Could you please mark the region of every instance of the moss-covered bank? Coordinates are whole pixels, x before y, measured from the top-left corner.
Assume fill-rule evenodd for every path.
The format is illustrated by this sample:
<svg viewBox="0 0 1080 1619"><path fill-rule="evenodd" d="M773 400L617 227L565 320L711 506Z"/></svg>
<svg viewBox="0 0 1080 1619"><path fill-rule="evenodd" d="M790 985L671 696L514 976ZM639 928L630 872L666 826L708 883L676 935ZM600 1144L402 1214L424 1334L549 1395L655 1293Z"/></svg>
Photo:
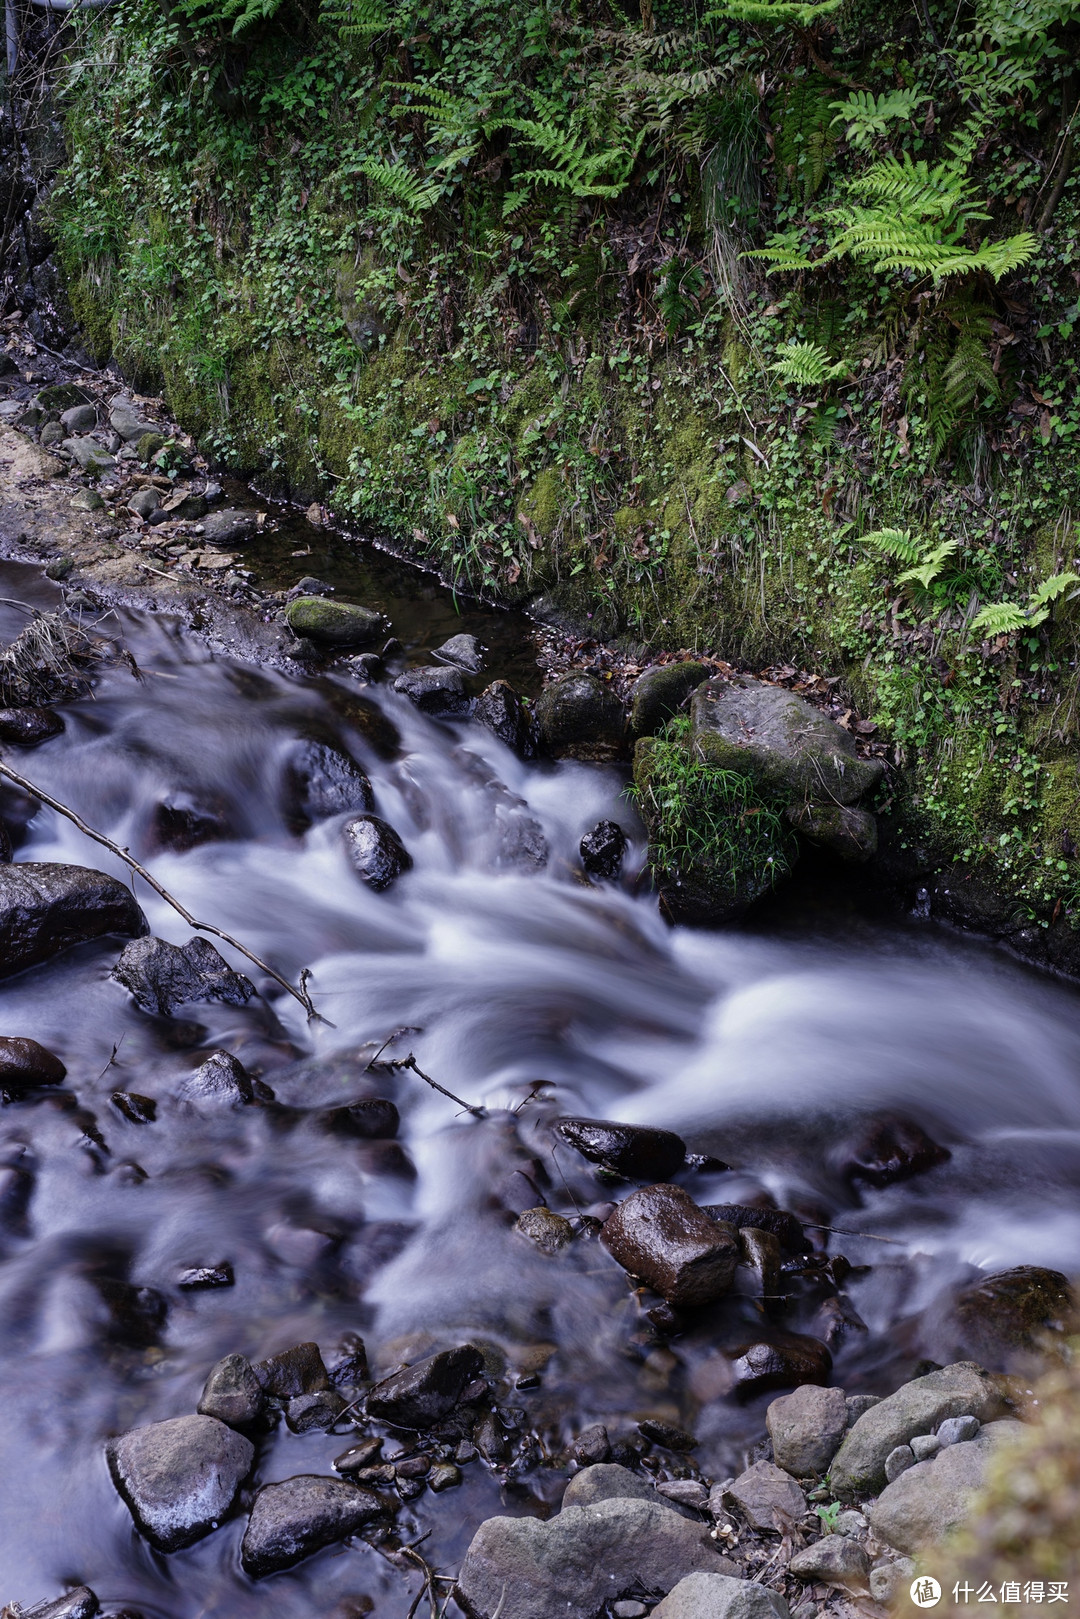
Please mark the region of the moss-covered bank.
<svg viewBox="0 0 1080 1619"><path fill-rule="evenodd" d="M124 0L73 43L64 103L71 156L49 209L75 308L90 343L148 389L163 386L176 416L217 458L384 533L455 579L519 600L543 595L598 634L719 652L731 661L790 663L828 673L894 748L890 847L919 847L909 871L975 867L1009 895L1018 925L1080 923L1077 611L1071 582L1034 594L1074 565L1080 399L1071 360L1080 193L1070 171L1076 24L1071 7L1029 0L1020 31L1010 6L929 9L937 43L915 7L731 5L727 7L461 4L226 7ZM884 205L911 238L869 255L837 233L889 161L908 174L906 198ZM774 274L741 255L773 233Z"/></svg>

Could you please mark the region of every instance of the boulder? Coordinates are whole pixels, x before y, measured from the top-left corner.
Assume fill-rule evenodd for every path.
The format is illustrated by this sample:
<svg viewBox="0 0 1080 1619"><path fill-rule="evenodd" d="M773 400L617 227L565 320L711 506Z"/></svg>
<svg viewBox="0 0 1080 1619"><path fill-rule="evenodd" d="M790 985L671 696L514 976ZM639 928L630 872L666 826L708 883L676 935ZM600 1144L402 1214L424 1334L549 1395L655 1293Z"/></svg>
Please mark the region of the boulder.
<svg viewBox="0 0 1080 1619"><path fill-rule="evenodd" d="M582 865L587 874L601 880L614 881L618 878L628 841L626 833L618 824L604 819L582 837L579 847Z"/></svg>
<svg viewBox="0 0 1080 1619"><path fill-rule="evenodd" d="M686 1150L684 1140L673 1132L660 1129L573 1117L565 1117L555 1121L554 1130L561 1139L591 1161L614 1173L636 1180L663 1181L683 1167Z"/></svg>
<svg viewBox="0 0 1080 1619"><path fill-rule="evenodd" d="M490 731L511 750L520 755L525 753L529 740L529 719L524 703L507 681L499 679L493 682L476 699L472 715L473 720Z"/></svg>
<svg viewBox="0 0 1080 1619"><path fill-rule="evenodd" d="M585 1467L571 1478L563 1494L562 1509L594 1505L600 1502L623 1499L648 1501L661 1504L684 1518L691 1516L680 1504L658 1495L655 1485L643 1475L618 1464L600 1462Z"/></svg>
<svg viewBox="0 0 1080 1619"><path fill-rule="evenodd" d="M792 1527L806 1514L807 1502L803 1492L788 1473L772 1463L762 1460L748 1468L728 1486L725 1494L736 1503L747 1522L755 1530L790 1534Z"/></svg>
<svg viewBox="0 0 1080 1619"><path fill-rule="evenodd" d="M109 976L129 990L141 1011L156 1015L171 1015L178 1007L195 1002L216 1000L235 1006L246 1004L256 993L255 987L245 976L234 971L211 942L197 935L180 947L153 936L136 939L123 950Z"/></svg>
<svg viewBox="0 0 1080 1619"><path fill-rule="evenodd" d="M788 1568L790 1574L805 1581L817 1582L854 1592L867 1593L869 1586L870 1560L865 1550L853 1540L845 1536L830 1534L803 1549L792 1558Z"/></svg>
<svg viewBox="0 0 1080 1619"><path fill-rule="evenodd" d="M376 1420L411 1429L428 1429L451 1413L458 1402L466 1386L480 1375L483 1368L482 1355L471 1344L437 1353L378 1382L369 1391L366 1404L368 1415Z"/></svg>
<svg viewBox="0 0 1080 1619"><path fill-rule="evenodd" d="M1012 1369L1035 1363L1037 1356L1062 1335L1077 1306L1074 1294L1065 1275L1042 1267L1022 1266L988 1276L960 1292L953 1303L950 1322L963 1348L995 1368Z"/></svg>
<svg viewBox="0 0 1080 1619"><path fill-rule="evenodd" d="M67 947L111 934L141 936L149 932L147 921L128 887L117 879L90 868L56 863L0 863L0 976L7 976L47 959Z"/></svg>
<svg viewBox="0 0 1080 1619"><path fill-rule="evenodd" d="M63 732L65 727L63 718L52 709L40 706L27 706L12 708L0 709L0 741L25 746L34 746Z"/></svg>
<svg viewBox="0 0 1080 1619"><path fill-rule="evenodd" d="M948 1446L931 1459L905 1469L864 1511L877 1538L901 1552L911 1553L942 1538L965 1520L973 1495L982 1485L991 1456L1000 1445L1013 1442L1024 1433L1024 1425L1012 1419L985 1423L975 1439Z"/></svg>
<svg viewBox="0 0 1080 1619"><path fill-rule="evenodd" d="M711 676L712 671L708 665L690 661L685 661L654 667L645 671L631 687L630 732L635 739L654 735L668 719L678 712L692 692Z"/></svg>
<svg viewBox="0 0 1080 1619"><path fill-rule="evenodd" d="M971 1414L984 1423L1006 1415L1007 1407L995 1381L973 1362L960 1362L912 1381L862 1414L844 1439L830 1469L830 1483L838 1499L879 1492L886 1485L885 1460L897 1446L907 1444L913 1436L931 1431L949 1417Z"/></svg>
<svg viewBox="0 0 1080 1619"><path fill-rule="evenodd" d="M691 704L695 745L705 761L749 777L767 795L796 803L820 800L843 805L853 804L879 784L885 769L879 761L858 759L854 738L819 710L792 692L740 675L715 676L698 687Z"/></svg>
<svg viewBox="0 0 1080 1619"><path fill-rule="evenodd" d="M302 596L290 603L285 612L286 622L296 635L309 639L321 647L332 649L370 646L385 634L386 621L381 614L358 604L348 603L317 596ZM207 524L214 521L214 517L207 519ZM221 517L227 514L221 513L214 516Z"/></svg>
<svg viewBox="0 0 1080 1619"><path fill-rule="evenodd" d="M653 1185L634 1193L617 1207L605 1223L601 1235L605 1246L620 1265L675 1305L694 1306L712 1302L729 1290L740 1252L734 1228L710 1220L683 1189L672 1185Z"/></svg>
<svg viewBox="0 0 1080 1619"><path fill-rule="evenodd" d="M807 1384L773 1401L766 1412L766 1426L772 1442L774 1460L779 1467L798 1478L824 1475L848 1427L848 1410L843 1390Z"/></svg>
<svg viewBox="0 0 1080 1619"><path fill-rule="evenodd" d="M89 436L80 436L66 439L63 446L82 470L92 476L96 476L114 469L117 463L114 457L95 439Z"/></svg>
<svg viewBox="0 0 1080 1619"><path fill-rule="evenodd" d="M37 1604L33 1608L17 1610L23 1619L95 1619L100 1612L100 1603L95 1593L87 1586L78 1586L54 1601Z"/></svg>
<svg viewBox="0 0 1080 1619"><path fill-rule="evenodd" d="M287 1401L303 1394L324 1391L330 1387L329 1375L317 1344L306 1341L279 1352L263 1361L254 1363L252 1368L264 1392L274 1398Z"/></svg>
<svg viewBox="0 0 1080 1619"><path fill-rule="evenodd" d="M303 1475L263 1486L257 1493L241 1545L241 1561L244 1571L253 1578L260 1578L291 1567L322 1548L345 1539L386 1511L378 1497L345 1480L315 1475Z"/></svg>
<svg viewBox="0 0 1080 1619"><path fill-rule="evenodd" d="M515 1223L515 1229L543 1252L552 1255L567 1247L574 1239L574 1230L566 1218L544 1207L536 1207L522 1212Z"/></svg>
<svg viewBox="0 0 1080 1619"><path fill-rule="evenodd" d="M286 1424L291 1431L298 1434L327 1430L332 1427L345 1408L347 1402L336 1389L330 1389L296 1396L287 1403L285 1410Z"/></svg>
<svg viewBox="0 0 1080 1619"><path fill-rule="evenodd" d="M951 1153L932 1139L920 1125L902 1116L886 1114L872 1117L864 1121L845 1142L842 1151L842 1171L852 1182L863 1182L876 1187L884 1187L912 1177L949 1160Z"/></svg>
<svg viewBox="0 0 1080 1619"><path fill-rule="evenodd" d="M92 432L97 424L97 414L96 407L87 403L72 405L60 415L60 423L68 434L79 434Z"/></svg>
<svg viewBox="0 0 1080 1619"><path fill-rule="evenodd" d="M374 796L369 778L359 765L348 754L328 743L309 738L296 740L290 747L282 776L281 799L284 817L291 830L301 833L314 823L339 814L372 811L374 804Z"/></svg>
<svg viewBox="0 0 1080 1619"><path fill-rule="evenodd" d="M451 637L439 647L433 651L432 656L440 662L452 665L468 673L479 673L484 667L484 648L476 636L464 632Z"/></svg>
<svg viewBox="0 0 1080 1619"><path fill-rule="evenodd" d="M243 542L256 532L258 525L258 513L226 508L208 515L202 520L202 536L208 543L220 546L227 546Z"/></svg>
<svg viewBox="0 0 1080 1619"><path fill-rule="evenodd" d="M665 1594L689 1574L703 1572L735 1575L735 1569L718 1555L705 1524L684 1519L659 1502L622 1498L566 1508L546 1523L531 1517L489 1519L477 1530L460 1569L453 1594L472 1619L551 1619L601 1619L609 1604L642 1589Z"/></svg>
<svg viewBox="0 0 1080 1619"><path fill-rule="evenodd" d="M181 1086L177 1098L198 1108L226 1109L249 1105L255 1099L251 1076L235 1056L223 1050L215 1050Z"/></svg>
<svg viewBox="0 0 1080 1619"><path fill-rule="evenodd" d="M164 502L162 508L171 520L188 521L197 521L205 517L208 511L208 502L203 494L189 490L176 492Z"/></svg>
<svg viewBox="0 0 1080 1619"><path fill-rule="evenodd" d="M107 1444L107 1457L114 1484L130 1510L139 1530L159 1552L175 1552L204 1537L227 1516L254 1459L254 1447L247 1439L210 1415L187 1415L130 1431Z"/></svg>
<svg viewBox="0 0 1080 1619"><path fill-rule="evenodd" d="M349 860L357 875L371 888L377 892L385 890L402 874L412 868L413 860L394 828L384 820L371 814L352 817L342 828L342 835Z"/></svg>
<svg viewBox="0 0 1080 1619"><path fill-rule="evenodd" d="M753 1581L715 1573L695 1573L681 1580L659 1604L651 1610L651 1619L789 1619L789 1605L779 1593Z"/></svg>
<svg viewBox="0 0 1080 1619"><path fill-rule="evenodd" d="M626 725L623 705L616 692L593 676L578 671L562 676L546 687L536 702L535 710L541 738L545 748L553 756L602 761L614 759L623 751Z"/></svg>
<svg viewBox="0 0 1080 1619"><path fill-rule="evenodd" d="M143 417L129 401L119 399L114 401L109 417L110 427L126 442L136 442L149 433L156 434L158 430L154 424Z"/></svg>
<svg viewBox="0 0 1080 1619"><path fill-rule="evenodd" d="M693 1434L670 1423L654 1418L646 1418L638 1423L638 1431L651 1443L676 1452L687 1453L697 1448L698 1441Z"/></svg>
<svg viewBox="0 0 1080 1619"><path fill-rule="evenodd" d="M60 1085L66 1076L66 1067L53 1053L29 1037L3 1036L0 1040L0 1090L11 1092L22 1091L44 1085Z"/></svg>
<svg viewBox="0 0 1080 1619"><path fill-rule="evenodd" d="M372 1097L359 1100L327 1111L319 1118L322 1127L336 1134L363 1140L391 1140L397 1135L400 1124L399 1110L393 1102L385 1098Z"/></svg>
<svg viewBox="0 0 1080 1619"><path fill-rule="evenodd" d="M405 696L422 712L436 718L459 718L468 715L470 703L461 671L451 666L423 666L407 670L394 681L394 690Z"/></svg>
<svg viewBox="0 0 1080 1619"><path fill-rule="evenodd" d="M231 1354L219 1361L212 1369L205 1384L197 1409L200 1414L213 1417L233 1428L245 1428L256 1422L263 1413L265 1401L263 1389L248 1358L240 1354Z"/></svg>
<svg viewBox="0 0 1080 1619"><path fill-rule="evenodd" d="M401 748L401 735L396 725L376 702L354 689L327 680L322 686L321 694L338 717L362 738L381 759L394 759L399 755Z"/></svg>
<svg viewBox="0 0 1080 1619"><path fill-rule="evenodd" d="M787 812L788 819L796 831L810 842L826 849L847 863L862 864L877 852L878 832L876 817L870 812L851 806L815 803L791 806Z"/></svg>

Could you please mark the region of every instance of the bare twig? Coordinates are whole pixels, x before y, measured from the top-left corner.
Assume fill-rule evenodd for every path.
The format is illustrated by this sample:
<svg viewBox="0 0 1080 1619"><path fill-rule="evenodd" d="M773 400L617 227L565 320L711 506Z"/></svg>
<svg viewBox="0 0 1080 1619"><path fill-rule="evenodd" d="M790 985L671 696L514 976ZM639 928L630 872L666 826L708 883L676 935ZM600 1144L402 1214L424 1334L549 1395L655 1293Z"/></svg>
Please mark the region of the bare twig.
<svg viewBox="0 0 1080 1619"><path fill-rule="evenodd" d="M108 849L122 860L138 875L195 930L210 934L223 940L276 982L304 1007L309 1018L330 1024L316 1009L306 988L306 981L300 990L230 934L214 925L199 921L154 877L152 873L112 839L88 825L76 812L0 760L0 774L69 820L85 835Z"/></svg>
<svg viewBox="0 0 1080 1619"><path fill-rule="evenodd" d="M834 1234L857 1238L861 1238L901 1246L907 1246L901 1239L894 1239L865 1232L859 1232L834 1228L814 1222L803 1221L802 1224L810 1228L824 1231Z"/></svg>
<svg viewBox="0 0 1080 1619"><path fill-rule="evenodd" d="M453 1101L465 1111L477 1118L487 1118L487 1110L481 1107L468 1104L423 1072L417 1064L414 1056L411 1052L406 1058L393 1060L385 1066L395 1070L409 1070L415 1073L436 1091Z"/></svg>

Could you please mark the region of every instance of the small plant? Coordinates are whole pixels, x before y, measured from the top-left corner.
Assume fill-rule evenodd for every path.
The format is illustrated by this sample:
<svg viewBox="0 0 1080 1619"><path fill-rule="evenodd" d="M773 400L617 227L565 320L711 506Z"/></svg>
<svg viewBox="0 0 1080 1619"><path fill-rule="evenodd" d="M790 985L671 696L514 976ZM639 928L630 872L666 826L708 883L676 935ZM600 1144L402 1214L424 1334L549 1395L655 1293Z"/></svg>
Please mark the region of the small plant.
<svg viewBox="0 0 1080 1619"><path fill-rule="evenodd" d="M846 368L843 364L831 362L827 350L815 342L793 340L777 351L778 359L769 367L786 381L797 387L816 387L844 375Z"/></svg>
<svg viewBox="0 0 1080 1619"><path fill-rule="evenodd" d="M970 625L973 632L981 631L987 636L997 636L1040 627L1048 618L1054 602L1063 596L1071 584L1080 584L1080 576L1070 570L1051 577L1031 592L1025 606L1007 601L988 605L979 612Z"/></svg>
<svg viewBox="0 0 1080 1619"><path fill-rule="evenodd" d="M848 144L859 150L869 149L875 140L887 135L890 123L901 121L910 121L919 107L932 98L913 89L893 89L877 96L868 91L855 91L845 100L830 103L836 114L831 123L847 123L844 136Z"/></svg>
<svg viewBox="0 0 1080 1619"><path fill-rule="evenodd" d="M816 1514L821 1521L823 1529L829 1534L836 1533L838 1517L843 1509L842 1503L835 1501L826 1506L820 1506L815 1507Z"/></svg>

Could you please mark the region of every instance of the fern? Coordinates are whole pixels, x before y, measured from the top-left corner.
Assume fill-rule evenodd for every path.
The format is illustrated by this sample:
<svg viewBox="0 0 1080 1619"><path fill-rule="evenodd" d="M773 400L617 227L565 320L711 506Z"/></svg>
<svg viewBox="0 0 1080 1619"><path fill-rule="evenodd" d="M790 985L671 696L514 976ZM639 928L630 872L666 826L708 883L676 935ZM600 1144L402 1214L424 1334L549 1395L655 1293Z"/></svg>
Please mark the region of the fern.
<svg viewBox="0 0 1080 1619"><path fill-rule="evenodd" d="M1030 593L1026 607L1010 602L995 603L983 608L971 623L971 631L983 631L988 637L1014 633L1020 630L1037 628L1048 619L1053 603L1066 593L1070 585L1080 584L1080 576L1070 570L1048 578Z"/></svg>
<svg viewBox="0 0 1080 1619"><path fill-rule="evenodd" d="M934 583L940 579L944 571L946 562L953 556L959 546L957 540L949 540L941 543L923 557L916 565L909 568L897 577L896 584L901 585L915 582L925 591L929 591Z"/></svg>
<svg viewBox="0 0 1080 1619"><path fill-rule="evenodd" d="M785 94L776 137L775 153L781 181L797 195L805 207L817 194L826 176L828 160L835 145L835 139L831 132L831 113L833 89L824 78L805 76L792 83Z"/></svg>
<svg viewBox="0 0 1080 1619"><path fill-rule="evenodd" d="M391 163L384 160L368 159L360 165L360 171L381 190L400 204L410 214L419 215L431 209L439 200L443 192L443 185L436 181L423 181L402 163Z"/></svg>
<svg viewBox="0 0 1080 1619"><path fill-rule="evenodd" d="M889 124L895 121L910 121L918 107L931 99L929 95L920 93L913 89L894 89L877 96L867 91L855 91L844 101L833 101L830 106L836 111L832 123L846 122L845 141L859 150L867 150L875 139L886 135Z"/></svg>
<svg viewBox="0 0 1080 1619"><path fill-rule="evenodd" d="M330 21L336 23L344 37L355 39L371 39L390 30L394 20L385 0L345 0L345 4L332 8L324 13Z"/></svg>
<svg viewBox="0 0 1080 1619"><path fill-rule="evenodd" d="M640 129L631 143L591 151L585 130L585 109L579 107L572 112L568 128L556 122L558 111L553 103L534 91L533 104L543 117L535 119L504 119L498 125L521 135L548 160L550 166L515 172L515 187L504 200L503 215L508 218L526 201L532 187L545 184L566 191L576 198L615 198L625 189L645 136L645 131Z"/></svg>
<svg viewBox="0 0 1080 1619"><path fill-rule="evenodd" d="M814 341L792 341L777 351L778 359L769 367L786 381L798 387L814 387L835 379L844 374L846 369L842 363L832 363L826 350Z"/></svg>
<svg viewBox="0 0 1080 1619"><path fill-rule="evenodd" d="M922 547L918 541L912 539L910 528L902 531L894 528L884 528L863 536L861 543L872 546L887 556L912 566L918 563L922 555Z"/></svg>

